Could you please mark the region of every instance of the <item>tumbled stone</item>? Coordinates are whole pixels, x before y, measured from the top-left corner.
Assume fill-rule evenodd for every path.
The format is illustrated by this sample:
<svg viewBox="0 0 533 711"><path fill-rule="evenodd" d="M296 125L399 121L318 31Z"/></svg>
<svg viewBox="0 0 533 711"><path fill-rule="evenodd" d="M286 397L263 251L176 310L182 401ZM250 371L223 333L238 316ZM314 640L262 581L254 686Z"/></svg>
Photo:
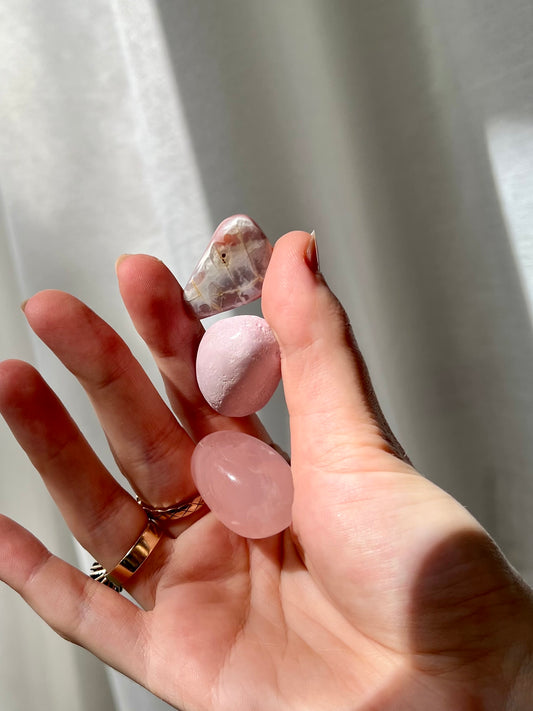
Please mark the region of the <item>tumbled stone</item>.
<svg viewBox="0 0 533 711"><path fill-rule="evenodd" d="M196 374L199 387L204 397L211 407L221 414L232 417L242 417L253 413L265 406L272 396L281 378L281 367L279 346L272 330L265 319L252 315L241 315L219 320L207 329L199 345L196 362Z"/></svg>
<svg viewBox="0 0 533 711"><path fill-rule="evenodd" d="M191 462L192 476L199 493L215 516L228 528L241 536L249 538L264 538L280 532L290 525L292 516L293 486L291 469L283 457L265 443L249 435L233 431L217 431L206 436L196 445Z"/></svg>
<svg viewBox="0 0 533 711"><path fill-rule="evenodd" d="M226 219L217 227L209 244L184 288L184 298L191 306L198 318L205 318L232 309L260 298L264 278L272 252L272 246L259 226L249 216L237 214Z"/></svg>

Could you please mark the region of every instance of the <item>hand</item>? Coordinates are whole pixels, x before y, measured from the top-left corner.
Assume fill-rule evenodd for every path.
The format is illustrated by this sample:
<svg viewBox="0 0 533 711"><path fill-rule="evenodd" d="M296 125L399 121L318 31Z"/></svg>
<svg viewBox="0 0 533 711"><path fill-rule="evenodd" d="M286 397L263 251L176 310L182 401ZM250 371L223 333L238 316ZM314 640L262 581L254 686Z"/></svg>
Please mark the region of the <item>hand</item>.
<svg viewBox="0 0 533 711"><path fill-rule="evenodd" d="M283 379L290 418L295 495L292 528L273 538L255 541L238 538L204 510L171 529L127 586L140 607L50 554L31 534L6 517L0 518L0 578L15 589L59 634L85 647L178 708L194 711L313 711L406 711L531 708L533 593L511 569L481 526L452 498L418 474L407 461L379 412L363 361L353 341L345 315L321 277L305 261L310 235L295 231L278 240L263 289L263 310L281 346ZM93 404L119 467L141 498L156 506L168 505L195 494L188 466L195 442L210 431L233 428L269 440L256 417L232 420L216 414L203 401L194 378L194 356L203 329L183 306L180 287L158 259L129 255L117 267L122 296L134 324L151 351L162 374L174 416L117 334L76 298L57 291L40 292L25 304L29 325L81 382ZM54 394L30 365L8 360L0 365L0 408L8 424L39 471L74 535L107 569L114 567L147 524L143 510L103 467Z"/></svg>

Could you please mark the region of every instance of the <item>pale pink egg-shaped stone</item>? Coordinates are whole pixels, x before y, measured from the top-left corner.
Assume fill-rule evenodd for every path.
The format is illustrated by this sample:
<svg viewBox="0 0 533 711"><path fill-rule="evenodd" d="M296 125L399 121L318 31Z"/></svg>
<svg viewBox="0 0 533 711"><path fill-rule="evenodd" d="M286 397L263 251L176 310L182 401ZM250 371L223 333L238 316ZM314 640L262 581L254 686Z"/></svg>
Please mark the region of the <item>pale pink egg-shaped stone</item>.
<svg viewBox="0 0 533 711"><path fill-rule="evenodd" d="M244 537L253 538L264 538L280 532L290 525L293 497L293 486L291 469L283 457L267 444L249 435L233 431L218 431L203 438L195 448L191 462L192 476L197 488L210 510L227 528Z"/></svg>
<svg viewBox="0 0 533 711"><path fill-rule="evenodd" d="M233 417L239 417L251 414L264 407L273 394L280 380L281 372L279 346L273 333L265 319L251 315L241 315L220 320L211 326L203 336L197 352L196 371L198 385L206 401L219 413Z"/></svg>

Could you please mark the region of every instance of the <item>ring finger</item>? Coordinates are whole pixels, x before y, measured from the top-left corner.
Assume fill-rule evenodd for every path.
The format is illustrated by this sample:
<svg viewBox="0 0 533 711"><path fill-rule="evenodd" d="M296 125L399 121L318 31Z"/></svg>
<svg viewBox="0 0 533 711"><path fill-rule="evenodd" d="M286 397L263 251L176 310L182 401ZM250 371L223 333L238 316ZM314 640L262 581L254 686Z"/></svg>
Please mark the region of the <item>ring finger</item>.
<svg viewBox="0 0 533 711"><path fill-rule="evenodd" d="M25 313L31 327L76 377L87 392L101 423L118 466L142 500L155 506L166 506L193 495L195 490L188 470L194 444L180 425L124 342L113 329L79 300L63 292L45 291L34 296L25 304Z"/></svg>
<svg viewBox="0 0 533 711"><path fill-rule="evenodd" d="M41 475L45 484L71 531L80 544L98 560L106 570L112 571L132 547L146 529L148 522L145 512L108 472L89 445L58 398L33 367L21 361L6 361L0 364L0 411L14 435ZM127 588L145 609L152 608L159 575L164 569L163 563L171 555L175 541L163 535L141 570L128 581Z"/></svg>
<svg viewBox="0 0 533 711"><path fill-rule="evenodd" d="M142 509L108 472L89 445L58 398L33 367L21 361L6 361L0 364L0 410L8 425L38 471L76 539L107 568L112 569L120 559L122 551L127 551L146 525L146 516Z"/></svg>

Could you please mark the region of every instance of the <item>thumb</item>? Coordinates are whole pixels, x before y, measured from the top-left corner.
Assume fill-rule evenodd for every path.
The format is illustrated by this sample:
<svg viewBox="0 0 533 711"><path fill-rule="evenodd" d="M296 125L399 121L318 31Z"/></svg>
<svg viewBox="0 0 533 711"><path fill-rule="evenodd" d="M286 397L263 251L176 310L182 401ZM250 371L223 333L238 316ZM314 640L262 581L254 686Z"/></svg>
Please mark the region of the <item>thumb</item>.
<svg viewBox="0 0 533 711"><path fill-rule="evenodd" d="M266 319L274 331L280 346L284 387L291 425L291 439L293 458L304 452L317 464L325 456L340 463L345 460L352 470L354 447L360 454L363 447L369 453L393 453L405 460L403 451L391 433L378 405L364 361L354 339L346 313L327 285L317 268L316 243L313 235L298 231L286 234L277 241L266 275L262 293L262 308Z"/></svg>

